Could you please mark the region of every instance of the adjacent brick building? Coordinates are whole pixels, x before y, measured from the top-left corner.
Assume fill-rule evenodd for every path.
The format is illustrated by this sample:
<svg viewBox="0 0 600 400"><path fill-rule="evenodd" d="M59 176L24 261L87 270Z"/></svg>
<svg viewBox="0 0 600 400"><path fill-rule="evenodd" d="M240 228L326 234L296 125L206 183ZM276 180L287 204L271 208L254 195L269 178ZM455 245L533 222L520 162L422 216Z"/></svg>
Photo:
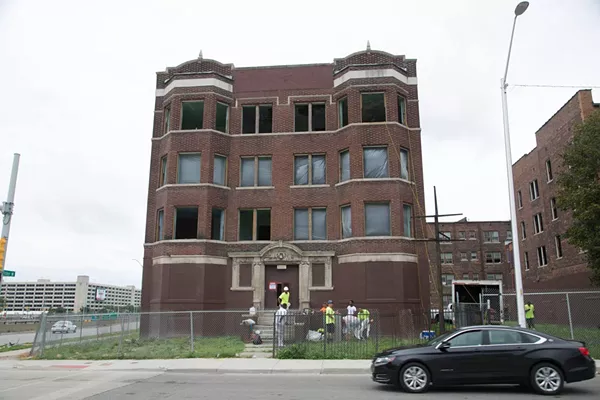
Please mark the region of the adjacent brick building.
<svg viewBox="0 0 600 400"><path fill-rule="evenodd" d="M444 302L449 304L451 297L451 284L453 280L502 280L505 288L515 287L511 281L510 266L511 256L507 251L506 244L512 240L510 221L469 221L465 218L456 222L448 223L440 223L440 237L443 241L441 245L442 279L444 286ZM434 242L429 242L428 247L433 270L435 270L435 257L436 251ZM431 292L433 302L437 297L437 275L432 274ZM435 233L435 227L433 223L428 223L429 238L433 238Z"/></svg>
<svg viewBox="0 0 600 400"><path fill-rule="evenodd" d="M258 309L275 308L277 294L285 284L290 287L292 308L317 307L332 298L340 307L351 298L359 305L392 313L404 309L426 309L429 305L429 266L424 246L412 239L423 238L424 227L414 223L414 215L424 215L424 199L416 60L369 49L323 64L238 68L212 60L198 58L157 74L143 274L142 308L147 311L245 309L254 304Z"/></svg>
<svg viewBox="0 0 600 400"><path fill-rule="evenodd" d="M513 166L521 259L525 289L577 289L590 287L589 274L584 254L577 248L569 244L564 235L572 220L571 214L560 210L557 206L556 199L557 188L555 179L564 167L561 156L565 147L572 137L574 125L581 122L591 113L597 110L600 105L593 103L591 90L580 90L536 132L536 147L529 153L520 158Z"/></svg>

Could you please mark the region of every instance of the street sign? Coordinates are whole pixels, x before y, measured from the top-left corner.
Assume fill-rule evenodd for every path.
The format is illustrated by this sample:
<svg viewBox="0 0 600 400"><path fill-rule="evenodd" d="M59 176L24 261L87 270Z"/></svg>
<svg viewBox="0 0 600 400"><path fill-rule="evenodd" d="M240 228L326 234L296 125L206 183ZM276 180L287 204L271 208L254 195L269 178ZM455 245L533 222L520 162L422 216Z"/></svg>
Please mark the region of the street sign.
<svg viewBox="0 0 600 400"><path fill-rule="evenodd" d="M15 271L5 270L2 271L2 276L9 277L15 277Z"/></svg>

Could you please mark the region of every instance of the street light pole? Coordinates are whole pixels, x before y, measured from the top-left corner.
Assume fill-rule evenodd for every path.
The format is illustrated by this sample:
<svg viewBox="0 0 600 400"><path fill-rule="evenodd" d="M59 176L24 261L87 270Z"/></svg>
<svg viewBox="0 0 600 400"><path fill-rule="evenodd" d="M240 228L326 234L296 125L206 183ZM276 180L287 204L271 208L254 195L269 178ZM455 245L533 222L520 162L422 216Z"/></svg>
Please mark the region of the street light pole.
<svg viewBox="0 0 600 400"><path fill-rule="evenodd" d="M514 182L512 168L512 160L509 123L506 86L508 86L506 82L517 18L525 12L530 4L526 0L517 5L515 9L515 15L513 23L506 64L503 78L501 80L501 88L505 149L506 163L508 181L511 217L511 225L513 245L513 255L515 274L515 283L518 318L518 324L525 329L526 325L524 306L523 284L520 255L520 251L516 211L516 203L514 189Z"/></svg>

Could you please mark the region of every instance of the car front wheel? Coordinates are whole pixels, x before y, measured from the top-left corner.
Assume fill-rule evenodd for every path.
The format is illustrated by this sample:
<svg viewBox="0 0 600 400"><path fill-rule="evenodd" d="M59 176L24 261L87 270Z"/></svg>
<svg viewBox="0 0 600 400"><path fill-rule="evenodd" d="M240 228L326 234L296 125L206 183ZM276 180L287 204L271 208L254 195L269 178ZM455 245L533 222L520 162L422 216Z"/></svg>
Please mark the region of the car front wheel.
<svg viewBox="0 0 600 400"><path fill-rule="evenodd" d="M430 375L426 367L419 363L412 362L403 366L400 372L399 381L400 386L405 392L414 393L423 393L428 390L431 383Z"/></svg>
<svg viewBox="0 0 600 400"><path fill-rule="evenodd" d="M564 378L560 369L554 365L549 363L541 363L534 366L531 373L531 387L538 393L544 395L556 395L560 393L564 386Z"/></svg>

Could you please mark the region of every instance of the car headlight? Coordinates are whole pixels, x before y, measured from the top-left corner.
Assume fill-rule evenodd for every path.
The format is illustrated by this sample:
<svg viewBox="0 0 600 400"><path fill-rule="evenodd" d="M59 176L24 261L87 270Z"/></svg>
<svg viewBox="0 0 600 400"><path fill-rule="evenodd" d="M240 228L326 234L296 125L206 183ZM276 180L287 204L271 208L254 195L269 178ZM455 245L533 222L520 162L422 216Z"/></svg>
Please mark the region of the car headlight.
<svg viewBox="0 0 600 400"><path fill-rule="evenodd" d="M393 356L385 356L381 357L377 357L374 362L373 361L374 366L378 366L387 364L393 361L396 358Z"/></svg>

